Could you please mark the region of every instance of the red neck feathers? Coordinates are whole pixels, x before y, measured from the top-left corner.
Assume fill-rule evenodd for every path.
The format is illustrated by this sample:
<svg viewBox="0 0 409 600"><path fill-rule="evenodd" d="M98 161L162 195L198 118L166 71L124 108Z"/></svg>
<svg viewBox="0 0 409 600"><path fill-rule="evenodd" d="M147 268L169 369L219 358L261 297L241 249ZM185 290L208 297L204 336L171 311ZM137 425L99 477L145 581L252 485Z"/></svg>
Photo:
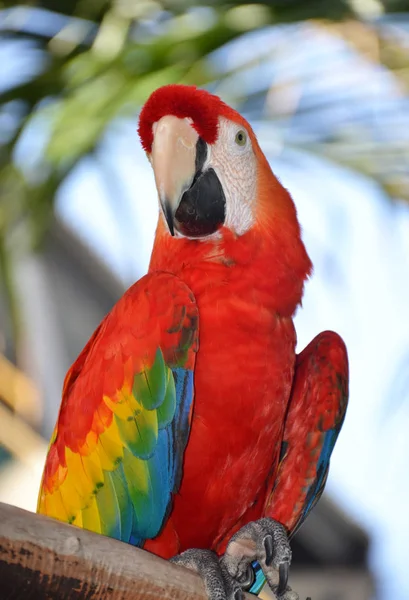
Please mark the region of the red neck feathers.
<svg viewBox="0 0 409 600"><path fill-rule="evenodd" d="M311 272L312 266L300 237L300 230L296 217L295 208L291 200L285 211L279 204L275 214L264 221L259 221L245 234L238 236L225 227L220 230L221 235L219 240L194 240L172 237L160 216L149 271L157 270L170 272L178 276L189 285L199 303L202 295L215 292L215 298L232 294L243 299L250 296L255 305L275 312L284 317L291 317L301 301L305 280ZM278 184L281 192L290 198L288 192Z"/></svg>

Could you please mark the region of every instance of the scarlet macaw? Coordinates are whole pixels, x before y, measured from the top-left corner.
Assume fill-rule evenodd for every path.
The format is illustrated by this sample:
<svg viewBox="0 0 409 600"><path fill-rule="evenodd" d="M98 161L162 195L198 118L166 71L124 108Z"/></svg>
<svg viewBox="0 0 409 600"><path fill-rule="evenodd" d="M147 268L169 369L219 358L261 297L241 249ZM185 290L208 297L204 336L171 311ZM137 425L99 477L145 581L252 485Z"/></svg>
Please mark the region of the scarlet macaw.
<svg viewBox="0 0 409 600"><path fill-rule="evenodd" d="M247 121L217 97L194 87L171 85L154 91L140 114L139 135L154 172L160 207L160 215L148 274L132 285L101 323L66 376L59 416L51 441L39 497L38 512L128 542L201 572L210 600L241 598L243 588L258 591L265 578L279 598L296 598L286 585L291 554L288 538L297 530L323 492L332 452L345 415L348 391L348 365L345 344L335 332L322 332L297 356L293 317L302 297L304 283L312 268L302 240L292 198L272 172ZM259 575L255 585L253 567Z"/></svg>

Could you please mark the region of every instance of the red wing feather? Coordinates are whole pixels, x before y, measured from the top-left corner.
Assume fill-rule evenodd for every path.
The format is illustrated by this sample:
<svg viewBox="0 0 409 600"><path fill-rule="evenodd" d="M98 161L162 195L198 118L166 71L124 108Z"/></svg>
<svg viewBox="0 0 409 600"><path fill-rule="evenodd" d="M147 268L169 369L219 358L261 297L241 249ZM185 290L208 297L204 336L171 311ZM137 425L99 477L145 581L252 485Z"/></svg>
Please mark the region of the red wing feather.
<svg viewBox="0 0 409 600"><path fill-rule="evenodd" d="M344 419L348 400L348 363L346 347L341 338L334 332L327 331L320 334L297 356L294 382L285 423L280 463L272 492L266 504L265 514L276 519L285 525L292 535L298 529L322 494L325 484L329 466L330 457Z"/></svg>

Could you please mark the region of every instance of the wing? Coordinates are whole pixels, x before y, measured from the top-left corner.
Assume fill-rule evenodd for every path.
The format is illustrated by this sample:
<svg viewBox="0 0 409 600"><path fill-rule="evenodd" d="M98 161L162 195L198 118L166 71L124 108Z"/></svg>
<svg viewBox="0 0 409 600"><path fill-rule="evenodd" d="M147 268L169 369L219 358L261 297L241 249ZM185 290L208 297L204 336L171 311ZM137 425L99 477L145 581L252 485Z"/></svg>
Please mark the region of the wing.
<svg viewBox="0 0 409 600"><path fill-rule="evenodd" d="M267 504L266 513L284 524L293 536L322 495L328 474L330 458L344 420L348 399L348 364L347 353L343 340L335 333L327 331L320 334L297 356L294 382L285 423L280 461L273 491Z"/></svg>
<svg viewBox="0 0 409 600"><path fill-rule="evenodd" d="M183 457L188 438L193 397L193 373L198 339L198 311L193 295L187 286L176 277L165 273L153 273L144 277L128 290L102 322L66 376L59 416L50 444L39 497L38 512L136 545L156 536L164 524L171 508L172 495L179 489Z"/></svg>
<svg viewBox="0 0 409 600"><path fill-rule="evenodd" d="M280 460L275 479L273 489L266 504L264 514L273 518L284 524L292 537L302 524L323 493L329 469L330 458L345 417L348 399L348 361L346 347L341 338L334 332L327 331L320 334L297 356L293 386L285 422ZM265 577L259 565L256 561L253 565L255 573L255 580L249 592L258 594L265 583Z"/></svg>

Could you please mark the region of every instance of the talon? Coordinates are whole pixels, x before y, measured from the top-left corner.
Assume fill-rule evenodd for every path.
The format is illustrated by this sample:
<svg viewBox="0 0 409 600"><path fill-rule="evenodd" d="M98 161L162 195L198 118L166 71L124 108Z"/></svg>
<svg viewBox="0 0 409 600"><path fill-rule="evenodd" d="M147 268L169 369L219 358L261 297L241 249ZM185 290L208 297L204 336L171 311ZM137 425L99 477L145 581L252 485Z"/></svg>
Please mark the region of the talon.
<svg viewBox="0 0 409 600"><path fill-rule="evenodd" d="M277 589L277 595L279 596L283 595L287 588L288 577L289 573L289 564L290 563L286 562L279 565L279 583Z"/></svg>
<svg viewBox="0 0 409 600"><path fill-rule="evenodd" d="M265 517L247 524L234 534L227 545L225 553L221 560L223 566L227 571L232 579L243 589L254 589L245 587L245 579L247 579L248 567L257 561L263 576L271 589L279 599L290 598L294 599L299 597L287 587L291 558L291 550L286 529L282 524L269 517ZM257 584L259 590L264 582L257 576Z"/></svg>
<svg viewBox="0 0 409 600"><path fill-rule="evenodd" d="M253 567L252 567L250 563L247 568L245 573L241 576L236 578L237 581L240 585L243 590L249 590L252 586L255 580L255 575Z"/></svg>
<svg viewBox="0 0 409 600"><path fill-rule="evenodd" d="M218 557L213 551L204 549L189 549L170 559L171 562L181 565L198 573L202 578L207 595L208 600L244 600L242 592L238 585L229 574L222 563L220 562Z"/></svg>
<svg viewBox="0 0 409 600"><path fill-rule="evenodd" d="M270 566L273 560L273 541L271 535L269 535L264 538L264 546L266 558L265 559L265 565Z"/></svg>

